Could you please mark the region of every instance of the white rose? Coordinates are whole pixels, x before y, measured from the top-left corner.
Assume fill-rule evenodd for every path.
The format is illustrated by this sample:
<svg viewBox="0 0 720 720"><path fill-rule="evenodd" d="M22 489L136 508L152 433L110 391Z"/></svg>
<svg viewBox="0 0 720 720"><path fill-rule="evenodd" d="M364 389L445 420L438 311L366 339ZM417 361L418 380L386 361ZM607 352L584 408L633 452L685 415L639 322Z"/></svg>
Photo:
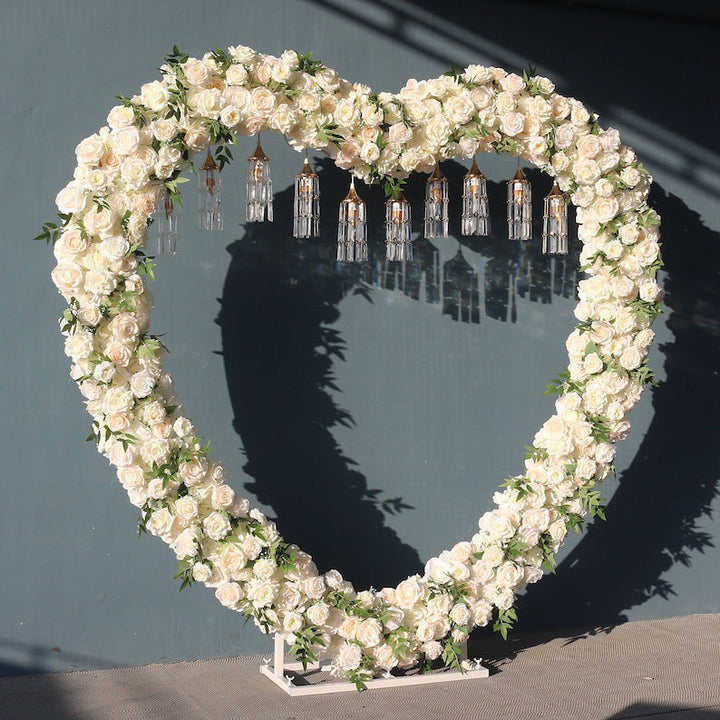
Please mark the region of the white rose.
<svg viewBox="0 0 720 720"><path fill-rule="evenodd" d="M197 531L193 528L187 528L180 533L175 539L172 546L177 558L180 559L188 557L194 557L197 553Z"/></svg>
<svg viewBox="0 0 720 720"><path fill-rule="evenodd" d="M620 138L618 130L614 128L607 128L606 130L602 131L598 137L601 146L604 151L616 151L620 146Z"/></svg>
<svg viewBox="0 0 720 720"><path fill-rule="evenodd" d="M161 464L167 461L169 457L169 445L166 439L160 438L152 438L142 443L140 450L141 457L150 467L154 463Z"/></svg>
<svg viewBox="0 0 720 720"><path fill-rule="evenodd" d="M627 370L633 370L638 368L642 364L643 354L636 346L631 346L624 350L619 359L620 365Z"/></svg>
<svg viewBox="0 0 720 720"><path fill-rule="evenodd" d="M468 92L464 91L457 95L449 98L444 104L443 110L450 121L459 125L465 124L470 121L474 113L474 104Z"/></svg>
<svg viewBox="0 0 720 720"><path fill-rule="evenodd" d="M616 451L615 446L609 443L603 442L597 444L595 452L595 458L598 463L603 464L610 464L614 459Z"/></svg>
<svg viewBox="0 0 720 720"><path fill-rule="evenodd" d="M229 486L224 484L214 487L212 494L212 504L215 509L229 508L233 503L235 496L234 490Z"/></svg>
<svg viewBox="0 0 720 720"><path fill-rule="evenodd" d="M182 522L186 524L198 516L198 505L197 500L188 495L181 497L175 502L174 510L177 516Z"/></svg>
<svg viewBox="0 0 720 720"><path fill-rule="evenodd" d="M173 430L178 437L183 438L189 436L194 430L193 426L190 420L186 416L181 416L176 419L173 424Z"/></svg>
<svg viewBox="0 0 720 720"><path fill-rule="evenodd" d="M243 592L241 586L235 582L221 582L216 589L215 594L216 599L224 606L230 608L235 608L239 602L243 599Z"/></svg>
<svg viewBox="0 0 720 720"><path fill-rule="evenodd" d="M621 179L628 187L632 188L636 186L639 182L641 177L639 171L633 167L629 167L622 170L620 174Z"/></svg>
<svg viewBox="0 0 720 720"><path fill-rule="evenodd" d="M191 460L181 462L178 471L178 476L186 486L190 487L199 483L205 478L208 469L207 462L204 458L194 458Z"/></svg>
<svg viewBox="0 0 720 720"><path fill-rule="evenodd" d="M86 196L81 184L77 181L73 180L64 187L56 196L55 202L58 209L61 213L67 213L74 214L79 212L84 208L86 200Z"/></svg>
<svg viewBox="0 0 720 720"><path fill-rule="evenodd" d="M655 281L642 283L639 289L639 294L641 299L646 302L658 302L662 297L662 290Z"/></svg>
<svg viewBox="0 0 720 720"><path fill-rule="evenodd" d="M174 139L178 131L178 126L176 121L172 118L162 118L154 121L151 126L151 131L154 138L161 142L169 142Z"/></svg>
<svg viewBox="0 0 720 720"><path fill-rule="evenodd" d="M210 137L206 128L201 126L191 126L186 129L185 142L190 149L194 152L199 152L207 148L210 141Z"/></svg>
<svg viewBox="0 0 720 720"><path fill-rule="evenodd" d="M167 508L162 508L153 511L149 520L147 521L146 526L148 532L156 536L168 536L171 530L174 521L174 517Z"/></svg>
<svg viewBox="0 0 720 720"><path fill-rule="evenodd" d="M227 517L219 512L213 512L204 519L203 524L203 528L205 533L210 539L219 541L226 537L231 530L231 525Z"/></svg>
<svg viewBox="0 0 720 720"><path fill-rule="evenodd" d="M571 124L567 123L559 126L555 131L555 147L560 150L568 149L573 143L575 136L575 131Z"/></svg>
<svg viewBox="0 0 720 720"><path fill-rule="evenodd" d="M78 162L87 165L94 165L100 162L104 151L104 143L98 134L93 135L81 141L76 147L75 152Z"/></svg>
<svg viewBox="0 0 720 720"><path fill-rule="evenodd" d="M383 640L382 626L375 618L367 618L361 622L358 626L354 637L367 648L372 648L380 644Z"/></svg>
<svg viewBox="0 0 720 720"><path fill-rule="evenodd" d="M301 614L297 612L288 612L283 619L283 629L288 633L297 633L303 628L304 624L303 618Z"/></svg>
<svg viewBox="0 0 720 720"><path fill-rule="evenodd" d="M212 570L205 564L200 562L196 562L193 567L193 579L198 582L207 583L212 577Z"/></svg>
<svg viewBox="0 0 720 720"><path fill-rule="evenodd" d="M395 604L404 609L410 609L424 597L424 588L418 575L414 575L403 581L397 586L395 594Z"/></svg>
<svg viewBox="0 0 720 720"><path fill-rule="evenodd" d="M339 667L344 670L352 670L358 668L362 660L362 650L359 645L352 643L345 643L340 649L336 657L336 662Z"/></svg>
<svg viewBox="0 0 720 720"><path fill-rule="evenodd" d="M271 580L275 575L277 570L277 566L275 562L269 558L264 558L257 560L253 566L253 574L258 578L262 580Z"/></svg>
<svg viewBox="0 0 720 720"><path fill-rule="evenodd" d="M521 568L513 563L508 561L501 564L498 568L496 575L497 584L501 587L506 588L515 588L523 580L523 572Z"/></svg>
<svg viewBox="0 0 720 720"><path fill-rule="evenodd" d="M304 579L302 583L303 590L309 599L318 599L323 596L325 589L325 583L322 577L318 576L312 576Z"/></svg>
<svg viewBox="0 0 720 720"><path fill-rule="evenodd" d="M500 128L501 132L508 136L513 137L519 134L523 131L525 123L525 117L522 113L514 112L510 112L502 115L501 118Z"/></svg>
<svg viewBox="0 0 720 720"><path fill-rule="evenodd" d="M472 605L473 623L475 626L482 627L486 625L492 617L493 609L492 605L485 600L480 600Z"/></svg>
<svg viewBox="0 0 720 720"><path fill-rule="evenodd" d="M614 169L618 164L620 160L618 153L612 152L603 152L596 158L603 173L606 173Z"/></svg>
<svg viewBox="0 0 720 720"><path fill-rule="evenodd" d="M231 579L237 579L240 573L246 568L247 562L247 558L243 551L233 542L226 544L215 564L222 571L223 569Z"/></svg>
<svg viewBox="0 0 720 720"><path fill-rule="evenodd" d="M250 107L252 112L258 116L267 118L271 115L276 105L276 96L272 91L264 87L256 87L251 94Z"/></svg>
<svg viewBox="0 0 720 720"><path fill-rule="evenodd" d="M115 150L122 155L130 155L139 149L141 142L141 137L140 132L136 126L123 126L112 131L110 137L114 145Z"/></svg>
<svg viewBox="0 0 720 720"><path fill-rule="evenodd" d="M594 160L586 158L582 158L573 165L572 172L578 182L582 184L590 185L594 185L600 176L600 169L598 165Z"/></svg>
<svg viewBox="0 0 720 720"><path fill-rule="evenodd" d="M612 196L607 198L598 198L593 205L592 209L598 222L603 223L608 222L617 216L619 209L619 204L616 197Z"/></svg>
<svg viewBox="0 0 720 720"><path fill-rule="evenodd" d="M202 86L206 84L210 77L210 71L203 61L191 58L182 65L185 76L191 85Z"/></svg>
<svg viewBox="0 0 720 720"><path fill-rule="evenodd" d="M425 564L425 576L439 584L445 584L451 582L452 578L450 575L450 565L446 562L437 557L433 557Z"/></svg>
<svg viewBox="0 0 720 720"><path fill-rule="evenodd" d="M61 262L52 270L51 275L52 280L60 292L66 295L72 295L81 289L84 277L82 270L77 264L68 262Z"/></svg>
<svg viewBox="0 0 720 720"><path fill-rule="evenodd" d="M147 370L143 370L133 374L130 379L130 388L135 397L140 398L148 396L153 390L156 380L152 373Z"/></svg>
<svg viewBox="0 0 720 720"><path fill-rule="evenodd" d="M362 146L360 152L360 156L363 161L369 164L373 163L380 157L380 151L378 146L373 142L365 142Z"/></svg>
<svg viewBox="0 0 720 720"><path fill-rule="evenodd" d="M429 120L425 127L425 133L426 137L430 142L440 146L446 142L450 134L450 125L446 119L441 115L436 115Z"/></svg>
<svg viewBox="0 0 720 720"><path fill-rule="evenodd" d="M464 626L470 622L471 616L471 612L466 603L459 603L454 605L449 615L451 621L457 625Z"/></svg>
<svg viewBox="0 0 720 720"><path fill-rule="evenodd" d="M317 626L321 626L326 624L330 615L330 608L325 602L318 602L309 607L306 614L311 623Z"/></svg>
<svg viewBox="0 0 720 720"><path fill-rule="evenodd" d="M167 104L169 96L167 88L159 81L143 84L141 88L140 98L142 103L151 110L157 112L162 110Z"/></svg>
<svg viewBox="0 0 720 720"><path fill-rule="evenodd" d="M498 511L488 511L479 519L479 528L487 532L494 541L505 541L511 539L515 532L516 528L513 524L508 516Z"/></svg>
<svg viewBox="0 0 720 720"><path fill-rule="evenodd" d="M124 126L131 125L135 120L133 107L121 105L113 107L110 111L107 118L108 125L114 130Z"/></svg>
<svg viewBox="0 0 720 720"><path fill-rule="evenodd" d="M514 73L510 73L500 80L500 86L506 91L515 94L519 93L525 89L525 82L522 77Z"/></svg>

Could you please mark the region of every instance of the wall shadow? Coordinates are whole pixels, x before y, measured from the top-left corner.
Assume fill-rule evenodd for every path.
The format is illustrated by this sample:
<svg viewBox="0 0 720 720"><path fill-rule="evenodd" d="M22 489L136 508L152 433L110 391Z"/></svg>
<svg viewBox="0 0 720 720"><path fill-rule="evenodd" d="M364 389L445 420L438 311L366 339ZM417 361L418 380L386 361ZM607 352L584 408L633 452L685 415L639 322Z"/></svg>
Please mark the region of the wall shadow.
<svg viewBox="0 0 720 720"><path fill-rule="evenodd" d="M720 491L720 469L717 456L718 430L717 409L720 405L720 286L717 279L720 266L720 234L707 229L700 217L677 198L654 185L650 201L663 219L663 253L667 272L665 306L674 341L659 346L665 356L666 379L652 393L654 417L630 466L620 475L620 483L607 507L607 522L593 522L578 545L559 566L556 573L529 589L518 605L522 626L609 625L627 621L626 612L655 596L669 598L675 591L664 575L676 563L691 565L691 554L715 548L712 537L697 525L702 519L711 517L711 504Z"/></svg>
<svg viewBox="0 0 720 720"><path fill-rule="evenodd" d="M467 168L453 161L442 165L453 189L450 211L452 236L460 238L456 255L441 265L437 247L421 236L425 176L416 174L408 181L407 194L414 204L415 260L403 263L385 261L383 195L378 187L359 188L370 209L369 232L370 262L347 264L335 262L337 205L347 191L349 176L326 158L314 161L321 179L323 220L320 239L302 240L291 238L293 187L275 193L275 222L246 224L243 236L227 247L231 257L217 321L222 331L222 353L235 424L247 461L243 469L253 479L244 486L263 504L270 507L284 537L312 554L321 571L336 567L359 587L383 587L422 569L423 559L386 524L387 515L414 510L400 497L387 497L381 489L369 488L365 477L332 436L333 426L353 426L352 413L338 405L331 392L342 390L335 385L333 363L344 361L345 341L333 325L339 317L339 302L350 293L360 294L371 304L376 290L400 292L416 300L438 306L438 313L467 324L469 332L482 316L505 322L517 321L516 295L541 303L550 303L553 294L568 296L576 292L577 246L569 258L551 258L540 254L539 243L510 243L505 236L505 184L489 183L492 215L497 218L498 232L486 238L460 237L460 199L457 191ZM533 169L527 175L541 187L549 182ZM475 256L474 267L462 254ZM536 211L536 236L541 220Z"/></svg>
<svg viewBox="0 0 720 720"><path fill-rule="evenodd" d="M336 223L324 221L321 239L297 240L291 236L293 186L275 194L275 222L246 225L244 236L227 247L231 257L217 322L222 328L222 348L236 431L240 435L247 460L244 471L254 479L244 486L264 504L272 507L284 538L310 552L321 570L336 568L360 587L384 586L423 567L416 551L404 543L385 522L385 515L409 509L401 498L385 497L380 489L369 488L355 461L345 455L332 435L333 426L354 424L351 414L337 404L329 392L336 389L332 363L344 360L345 342L333 325L339 316L338 304L349 293L360 293L372 303L372 291L361 280L368 267L360 264L339 264L334 261ZM326 162L322 166L322 211L329 219L348 189L349 177Z"/></svg>
<svg viewBox="0 0 720 720"><path fill-rule="evenodd" d="M335 212L349 179L326 158L315 162L323 187L323 235L319 240L299 241L280 233L291 226L292 187L276 194L276 223L246 226L244 235L228 248L231 258L219 315L227 380L238 433L246 455L247 489L274 512L283 536L312 553L321 569L336 567L360 587L389 585L423 567L417 551L402 541L386 522L388 514L413 511L401 498L385 498L381 489L369 488L361 470L334 440L332 427L353 424L352 414L334 401L333 363L344 360L345 342L334 324L339 316L339 303L348 293L360 293L370 303L378 290L400 292L465 324L469 333L477 323L517 321L517 296L541 304L551 304L554 296L575 297L578 275L578 241L571 242L572 253L566 258L541 256L538 243L511 243L505 238L504 183L488 183L495 232L488 238L460 237L458 188L466 168L454 161L442 165L452 187L451 233L458 241L458 255L443 264L431 240L419 240L414 263L385 263L383 254L382 195L378 188L360 188L372 211L370 230L371 261L363 264L335 263ZM719 400L720 302L717 280L720 240L685 203L654 185L650 202L662 216L665 243L667 323L676 338L660 348L666 356L666 380L651 392L655 415L631 465L624 472L608 507L608 522L592 524L579 544L560 565L556 574L531 587L519 602L520 629L583 626L585 634L626 621L628 611L655 596L668 598L675 592L664 575L676 563L690 564L692 554L713 547L712 537L698 527L718 492L717 423L713 414ZM414 230L420 232L425 176L412 176L406 194L413 201ZM462 280L476 297L467 308L450 297L449 277L459 267L455 287ZM542 189L548 180L537 170L527 172L535 190L534 217L539 226Z"/></svg>

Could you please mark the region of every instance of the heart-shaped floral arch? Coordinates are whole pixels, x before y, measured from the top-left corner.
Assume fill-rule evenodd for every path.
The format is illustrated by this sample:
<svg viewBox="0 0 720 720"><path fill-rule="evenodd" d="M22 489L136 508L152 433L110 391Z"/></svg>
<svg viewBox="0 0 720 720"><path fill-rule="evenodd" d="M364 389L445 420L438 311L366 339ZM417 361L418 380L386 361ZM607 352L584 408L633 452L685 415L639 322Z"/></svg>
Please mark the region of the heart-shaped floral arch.
<svg viewBox="0 0 720 720"><path fill-rule="evenodd" d="M349 83L310 56L288 51L277 59L242 46L192 59L174 50L161 69L163 79L142 85L140 94L111 109L107 125L78 144L75 177L56 197L62 224L47 223L41 236L53 242L57 263L51 277L69 305L60 321L72 375L86 401L99 451L108 458L133 504L141 509L139 527L168 542L177 556L181 583L204 582L222 604L251 617L264 632L288 632L297 658L331 657L333 671L360 684L378 671L441 660L457 665L460 645L472 629L492 621L504 635L514 619L515 593L550 568L569 528L580 528L587 512L603 515L596 484L611 472L616 442L629 434L626 416L653 375L645 363L661 293L655 278L659 267L658 216L646 203L651 178L614 129L603 129L579 101L558 95L547 78L476 65L427 81L410 80L398 94L372 92L367 86ZM281 132L295 149L312 148L329 154L340 167L369 182L385 182L389 194L413 171L429 172L437 161L491 151L517 154L550 174L576 207L585 279L579 283L578 323L566 342L570 363L552 384L557 396L555 412L535 435L521 474L508 479L493 499L497 507L480 517L478 533L426 562L424 576L413 575L392 588L357 592L335 569L320 575L310 556L282 540L273 522L234 492L175 398L170 376L162 370L163 344L149 332L152 297L142 276L152 274L152 260L144 254L151 217L168 194L174 196L193 155L215 144L217 159L227 162L236 135L253 135L265 130Z"/></svg>

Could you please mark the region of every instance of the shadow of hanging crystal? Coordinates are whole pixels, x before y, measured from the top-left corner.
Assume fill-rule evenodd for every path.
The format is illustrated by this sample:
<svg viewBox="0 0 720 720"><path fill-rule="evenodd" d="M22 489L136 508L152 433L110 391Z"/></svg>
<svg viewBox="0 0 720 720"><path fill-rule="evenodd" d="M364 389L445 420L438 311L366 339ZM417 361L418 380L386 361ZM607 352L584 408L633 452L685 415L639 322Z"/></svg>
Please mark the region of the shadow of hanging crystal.
<svg viewBox="0 0 720 720"><path fill-rule="evenodd" d="M474 324L478 324L480 320L479 295L479 277L477 272L464 257L461 244L459 245L456 255L443 265L443 300L442 313L448 315L457 321Z"/></svg>
<svg viewBox="0 0 720 720"><path fill-rule="evenodd" d="M390 261L384 258L375 260L373 264L374 273L373 284L377 288L392 291L396 290L401 292L412 299L432 304L440 303L440 282L439 251L429 240L421 236L413 240L413 260L407 261Z"/></svg>
<svg viewBox="0 0 720 720"><path fill-rule="evenodd" d="M225 281L219 317L226 377L234 417L233 426L240 436L247 461L243 469L251 479L244 485L262 504L271 508L283 537L311 554L321 571L336 567L358 587L394 585L398 579L422 569L417 551L403 542L386 523L386 516L412 509L404 500L369 487L365 477L335 439L333 427L354 425L353 416L335 401L339 394L334 368L345 359L346 346L338 324L340 303L348 294L361 294L371 303L371 288L364 283L370 263L336 263L335 256L338 205L347 186L347 173L337 170L329 159L313 162L321 181L321 238L300 240L291 237L293 186L275 194L275 222L247 224L240 238L228 247L231 259ZM371 228L371 243L379 228Z"/></svg>

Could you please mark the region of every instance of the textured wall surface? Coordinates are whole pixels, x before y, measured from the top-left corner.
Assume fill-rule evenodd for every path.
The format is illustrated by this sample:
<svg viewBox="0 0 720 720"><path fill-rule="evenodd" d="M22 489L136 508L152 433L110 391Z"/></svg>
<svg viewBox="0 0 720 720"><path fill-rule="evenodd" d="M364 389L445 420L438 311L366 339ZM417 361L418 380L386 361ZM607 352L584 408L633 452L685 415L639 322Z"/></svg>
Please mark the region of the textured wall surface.
<svg viewBox="0 0 720 720"><path fill-rule="evenodd" d="M408 77L434 77L453 64L484 63L519 71L531 65L554 80L560 92L580 99L635 148L657 182L651 199L663 218L667 308L655 327L658 338L650 359L662 382L632 411L633 435L620 447L616 479L605 484L609 519L567 543L556 575L531 588L519 604L524 627L590 625L720 610L718 499L719 301L720 159L712 76L702 54L720 40L716 21L540 3L452 3L316 0L178 2L5 0L0 32L3 166L0 195L5 238L0 272L2 381L0 388L3 518L0 529L0 668L5 673L130 665L268 651L271 642L199 587L177 593L172 552L152 537L135 538L136 514L107 464L84 439L90 423L68 371L56 320L63 306L48 276L54 262L49 248L29 241L54 214L53 197L73 173L75 145L103 124L116 94L132 95L151 79L174 43L195 57L214 47L245 44L275 55L289 48L314 55L349 79L396 92ZM472 534L497 485L522 468L523 448L553 408L544 384L565 365L564 340L571 328L576 265L543 259L534 244L521 248L503 239L503 182L515 169L510 158L479 158L489 182L496 231L488 240L418 242L422 277L381 266L338 269L331 259L337 201L345 194L348 178L321 158L314 159L322 180L323 237L315 244L291 239L292 180L301 160L278 136L262 141L272 161L277 217L274 225L247 226L244 221L244 161L253 143L243 138L225 175L225 231L213 235L196 231L194 186L186 194L180 253L158 261L153 332L164 334L179 395L195 424L226 466L233 485L277 519L281 533L315 555L321 568L336 567L360 585L395 583L442 549ZM362 188L379 243L383 200L376 188ZM419 234L424 179L415 178L408 189ZM536 216L549 180L533 170ZM446 169L456 196L464 167L449 162ZM443 300L432 277L445 274Z"/></svg>

